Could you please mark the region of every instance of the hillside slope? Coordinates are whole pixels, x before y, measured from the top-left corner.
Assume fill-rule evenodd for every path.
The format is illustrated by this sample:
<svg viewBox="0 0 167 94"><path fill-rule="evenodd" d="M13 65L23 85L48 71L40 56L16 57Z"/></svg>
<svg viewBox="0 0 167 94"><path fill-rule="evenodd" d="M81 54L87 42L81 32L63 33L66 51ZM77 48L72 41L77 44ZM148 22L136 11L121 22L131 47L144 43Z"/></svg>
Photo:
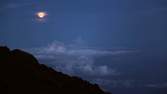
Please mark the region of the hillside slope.
<svg viewBox="0 0 167 94"><path fill-rule="evenodd" d="M98 85L96 84L91 84L87 81L83 80L80 78L76 77L72 77L52 69L42 64L39 64L35 57L32 55L23 51L16 49L11 51L6 47L0 47L0 94L109 94L111 93L107 93L100 89Z"/></svg>

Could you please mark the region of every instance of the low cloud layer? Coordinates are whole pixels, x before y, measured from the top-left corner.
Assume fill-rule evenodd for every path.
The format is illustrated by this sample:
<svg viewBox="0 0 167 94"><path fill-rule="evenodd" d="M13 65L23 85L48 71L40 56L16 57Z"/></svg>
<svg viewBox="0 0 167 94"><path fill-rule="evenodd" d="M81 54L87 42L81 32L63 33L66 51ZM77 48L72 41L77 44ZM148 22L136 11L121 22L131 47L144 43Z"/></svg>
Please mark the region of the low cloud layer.
<svg viewBox="0 0 167 94"><path fill-rule="evenodd" d="M113 68L109 67L109 66L102 63L101 64L97 64L95 61L96 58L104 56L125 54L128 53L132 52L133 51L121 50L114 51L104 50L99 50L94 48L90 48L85 46L80 47L79 43L75 43L67 45L61 42L55 41L54 42L45 47L31 49L31 53L32 51L38 59L42 62L48 64L52 67L55 68L60 71L70 74L75 75L80 74L90 76L103 76L114 75L118 75L121 73L119 72Z"/></svg>
<svg viewBox="0 0 167 94"><path fill-rule="evenodd" d="M163 82L165 83L154 83L145 85L145 87L156 88L167 88L167 82Z"/></svg>
<svg viewBox="0 0 167 94"><path fill-rule="evenodd" d="M156 66L152 65L150 67L150 64L154 64L158 65L165 64L160 62L154 61L159 58L155 57L155 60L152 60L152 53L145 51L147 56L143 55L141 51L140 52L135 50L125 50L101 49L90 47L84 44L83 46L82 41L78 41L70 44L66 44L62 42L56 41L55 41L43 47L33 48L28 50L33 53L38 59L41 63L45 64L55 69L64 73L69 74L73 76L78 76L83 78L83 79L91 81L92 83L96 83L98 84L104 89L108 91L111 89L116 88L124 88L129 89L136 88L140 89L141 88L149 88L160 89L165 88L167 87L166 83L162 84L156 84L156 77L152 76L148 77L150 68L157 68ZM145 70L143 70L143 65L145 68ZM142 59L140 58L144 58L144 60ZM155 73L158 71L154 71ZM150 80L152 80L151 84ZM145 73L142 72L145 71ZM163 81L166 82L166 80Z"/></svg>
<svg viewBox="0 0 167 94"><path fill-rule="evenodd" d="M133 87L133 81L126 79L118 79L112 80L110 79L114 77L118 78L123 74L122 71L119 70L113 66L112 65L113 62L109 60L110 61L101 60L103 61L98 61L99 58L109 57L110 58L122 56L132 53L137 52L133 50L114 50L110 49L108 50L104 49L100 49L91 47L89 47L82 41L78 41L70 44L66 44L62 42L58 41L55 41L50 44L47 45L47 46L29 49L29 51L33 53L38 59L41 63L45 64L57 70L70 75L82 77L82 78L98 84L104 88L102 89L106 89L111 87L109 86L112 85L112 87Z"/></svg>

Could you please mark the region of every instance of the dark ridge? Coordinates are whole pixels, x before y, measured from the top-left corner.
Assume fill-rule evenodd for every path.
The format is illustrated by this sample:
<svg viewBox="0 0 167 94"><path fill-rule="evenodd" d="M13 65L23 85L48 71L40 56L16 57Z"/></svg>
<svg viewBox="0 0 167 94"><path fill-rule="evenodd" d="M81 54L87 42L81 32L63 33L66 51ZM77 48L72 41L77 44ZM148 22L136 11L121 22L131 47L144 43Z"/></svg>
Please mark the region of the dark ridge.
<svg viewBox="0 0 167 94"><path fill-rule="evenodd" d="M97 84L92 84L87 81L80 79L82 78L76 77L72 77L52 69L42 64L39 64L36 58L32 55L23 51L17 49L12 51L10 51L10 49L6 47L0 47L0 94L110 94L112 93L103 92L105 91L101 90Z"/></svg>

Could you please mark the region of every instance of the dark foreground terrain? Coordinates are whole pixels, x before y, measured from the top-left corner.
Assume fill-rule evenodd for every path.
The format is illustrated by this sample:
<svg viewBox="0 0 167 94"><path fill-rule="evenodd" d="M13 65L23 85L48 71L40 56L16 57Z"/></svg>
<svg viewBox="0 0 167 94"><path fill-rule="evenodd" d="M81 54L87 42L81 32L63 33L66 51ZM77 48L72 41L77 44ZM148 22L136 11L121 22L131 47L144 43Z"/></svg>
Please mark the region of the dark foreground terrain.
<svg viewBox="0 0 167 94"><path fill-rule="evenodd" d="M9 51L11 50L6 47L0 47L0 94L109 94L111 93L107 93L100 89L98 85L96 84L91 84L87 81L81 79L77 77L72 77L67 75L60 72L58 72L42 64L39 64L37 60L30 54L23 51L17 49L15 50Z"/></svg>

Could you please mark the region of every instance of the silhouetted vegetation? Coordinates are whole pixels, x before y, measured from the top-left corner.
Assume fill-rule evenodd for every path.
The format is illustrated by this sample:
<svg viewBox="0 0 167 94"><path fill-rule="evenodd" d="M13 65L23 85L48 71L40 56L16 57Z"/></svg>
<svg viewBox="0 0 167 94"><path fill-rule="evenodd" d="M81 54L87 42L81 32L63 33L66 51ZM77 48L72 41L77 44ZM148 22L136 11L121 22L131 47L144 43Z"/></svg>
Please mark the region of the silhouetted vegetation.
<svg viewBox="0 0 167 94"><path fill-rule="evenodd" d="M91 84L87 81L83 80L80 78L76 77L72 77L67 75L60 72L58 72L42 64L39 64L36 58L32 55L23 51L17 49L15 50L9 51L11 50L6 47L0 47L0 94L109 94L111 93L107 93L100 89L98 85L96 84Z"/></svg>

